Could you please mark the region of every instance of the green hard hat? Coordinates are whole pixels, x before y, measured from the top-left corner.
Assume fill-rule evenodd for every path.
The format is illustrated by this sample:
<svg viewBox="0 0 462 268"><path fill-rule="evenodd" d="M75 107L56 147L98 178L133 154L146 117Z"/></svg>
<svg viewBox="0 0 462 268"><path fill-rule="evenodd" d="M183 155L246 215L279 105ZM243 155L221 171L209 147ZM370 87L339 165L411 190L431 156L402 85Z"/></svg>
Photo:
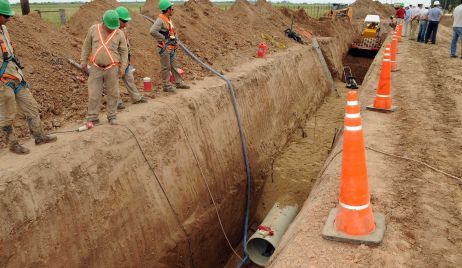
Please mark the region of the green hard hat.
<svg viewBox="0 0 462 268"><path fill-rule="evenodd" d="M113 30L119 28L120 26L119 16L115 10L108 10L104 13L103 17L103 21L106 26L110 29ZM3 0L0 0L1 1Z"/></svg>
<svg viewBox="0 0 462 268"><path fill-rule="evenodd" d="M13 16L15 13L11 8L10 4L8 0L0 0L0 14L3 15Z"/></svg>
<svg viewBox="0 0 462 268"><path fill-rule="evenodd" d="M173 6L173 2L172 4L169 0L160 0L159 5L159 7L161 11L165 11L166 10L172 6Z"/></svg>
<svg viewBox="0 0 462 268"><path fill-rule="evenodd" d="M119 17L119 19L126 21L130 21L131 19L131 17L130 17L128 9L122 6L120 6L116 8L116 11Z"/></svg>
<svg viewBox="0 0 462 268"><path fill-rule="evenodd" d="M400 7L404 7L406 5L404 3L400 3Z"/></svg>

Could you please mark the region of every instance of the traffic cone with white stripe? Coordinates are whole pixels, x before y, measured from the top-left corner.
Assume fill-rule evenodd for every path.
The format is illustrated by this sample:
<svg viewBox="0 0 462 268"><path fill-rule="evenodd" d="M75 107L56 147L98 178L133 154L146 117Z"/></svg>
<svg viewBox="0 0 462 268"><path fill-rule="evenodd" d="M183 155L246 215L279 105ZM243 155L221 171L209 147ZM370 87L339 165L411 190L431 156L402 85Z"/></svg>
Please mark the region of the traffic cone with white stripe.
<svg viewBox="0 0 462 268"><path fill-rule="evenodd" d="M365 156L365 151L360 110L356 91L348 92L346 111L344 122L344 132L342 169L339 199L339 207L331 210L326 223L323 229L322 234L325 239L347 242L366 244L380 244L383 240L385 229L385 218L383 214L372 212L368 187L368 180Z"/></svg>
<svg viewBox="0 0 462 268"><path fill-rule="evenodd" d="M390 51L391 45L387 44L384 55L378 86L376 97L374 101L373 105L365 107L369 110L384 112L391 112L396 111L397 107L392 105L391 90L391 56Z"/></svg>
<svg viewBox="0 0 462 268"><path fill-rule="evenodd" d="M394 34L391 44L391 71L394 72L398 71L397 64L398 45L398 37L395 35Z"/></svg>
<svg viewBox="0 0 462 268"><path fill-rule="evenodd" d="M402 34L402 24L399 24L397 27L397 33L398 41L401 42Z"/></svg>

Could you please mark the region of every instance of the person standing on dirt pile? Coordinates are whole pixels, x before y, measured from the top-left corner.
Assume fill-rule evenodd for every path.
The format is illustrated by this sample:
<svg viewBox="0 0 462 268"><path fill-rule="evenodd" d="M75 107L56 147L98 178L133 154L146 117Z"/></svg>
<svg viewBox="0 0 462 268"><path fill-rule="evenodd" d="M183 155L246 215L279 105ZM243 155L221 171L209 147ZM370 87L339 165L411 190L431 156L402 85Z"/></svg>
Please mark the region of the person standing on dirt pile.
<svg viewBox="0 0 462 268"><path fill-rule="evenodd" d="M105 88L107 97L107 117L110 125L117 125L116 113L117 115L117 101L119 97L119 89L118 78L124 77L128 62L128 51L126 39L124 34L119 28L120 25L118 13L114 10L107 10L103 16L103 23L91 26L84 41L80 60L82 68L85 71L89 71L88 86L88 104L87 121L92 122L95 124L99 123L99 115L103 88ZM87 63L91 63L91 68L88 70Z"/></svg>
<svg viewBox="0 0 462 268"><path fill-rule="evenodd" d="M17 106L25 116L31 133L35 140L35 144L38 145L57 141L57 136L48 135L44 134L40 118L39 109L39 105L33 97L25 80L21 69L23 68L19 61L15 56L13 47L7 29L6 24L14 13L8 0L0 0L0 30L1 38L0 43L2 51L2 64L0 70L1 83L0 84L0 126L5 135L11 152L18 154L28 154L30 150L19 144L18 140L14 132L13 124L16 114Z"/></svg>
<svg viewBox="0 0 462 268"><path fill-rule="evenodd" d="M173 4L168 0L160 0L159 7L162 12L150 29L150 34L157 40L159 49L161 69L161 77L163 85L163 90L166 92L175 92L175 91L169 81L170 71L173 75L176 83L176 89L189 89L190 87L182 82L183 80L177 70L175 63L175 57L177 46L178 48L176 37L176 31L172 23L171 18L173 14Z"/></svg>
<svg viewBox="0 0 462 268"><path fill-rule="evenodd" d="M120 24L120 28L124 33L128 49L128 66L125 70L125 75L123 78L124 83L131 98L133 104L146 103L147 99L139 93L134 81L134 77L133 73L134 69L130 63L131 53L131 49L127 33L127 24L131 19L128 9L122 6L116 7L116 11L119 16ZM125 107L124 102L119 98L117 105L117 109L124 109Z"/></svg>
<svg viewBox="0 0 462 268"><path fill-rule="evenodd" d="M409 39L411 40L415 40L416 32L419 24L420 14L420 13L422 9L422 4L418 4L418 6L411 9L410 26L410 32Z"/></svg>
<svg viewBox="0 0 462 268"><path fill-rule="evenodd" d="M462 39L462 4L459 4L453 11L453 20L454 18L453 27L453 35L452 39L450 52L450 56L454 58L458 56L456 56L457 43L459 39ZM461 59L462 57L462 50L461 52Z"/></svg>
<svg viewBox="0 0 462 268"><path fill-rule="evenodd" d="M433 8L429 10L428 16L428 20L429 20L426 34L425 39L425 43L429 43L428 42L431 35L432 41L431 39L432 44L436 44L436 38L439 22L443 13L443 12L440 7L440 3L439 1L435 1L433 5L435 6Z"/></svg>
<svg viewBox="0 0 462 268"><path fill-rule="evenodd" d="M420 14L419 15L419 30L417 38L417 41L423 43L425 39L426 32L428 24L428 17L429 7L426 5L425 4L425 8L421 10Z"/></svg>
<svg viewBox="0 0 462 268"><path fill-rule="evenodd" d="M404 3L401 3L396 9L395 17L397 18L397 23L398 25L403 23L404 21L406 12L404 8Z"/></svg>

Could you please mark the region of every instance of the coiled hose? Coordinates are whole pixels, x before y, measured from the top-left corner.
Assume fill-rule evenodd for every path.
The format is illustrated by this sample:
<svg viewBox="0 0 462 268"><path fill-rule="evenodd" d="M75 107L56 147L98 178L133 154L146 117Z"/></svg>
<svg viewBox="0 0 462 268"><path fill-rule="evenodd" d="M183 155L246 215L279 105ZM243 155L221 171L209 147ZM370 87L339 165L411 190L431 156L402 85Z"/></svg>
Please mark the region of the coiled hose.
<svg viewBox="0 0 462 268"><path fill-rule="evenodd" d="M177 43L185 52L188 55L197 62L204 68L210 71L226 82L230 95L238 126L240 136L241 144L245 166L246 172L246 206L245 213L244 232L243 237L244 257L242 261L238 267L241 267L248 259L247 252L247 248L246 244L248 235L249 227L250 216L251 198L251 176L250 167L247 148L247 143L240 113L234 90L230 80L225 76L204 62L200 59L193 53L178 39ZM146 19L152 23L156 21L147 15L141 15Z"/></svg>

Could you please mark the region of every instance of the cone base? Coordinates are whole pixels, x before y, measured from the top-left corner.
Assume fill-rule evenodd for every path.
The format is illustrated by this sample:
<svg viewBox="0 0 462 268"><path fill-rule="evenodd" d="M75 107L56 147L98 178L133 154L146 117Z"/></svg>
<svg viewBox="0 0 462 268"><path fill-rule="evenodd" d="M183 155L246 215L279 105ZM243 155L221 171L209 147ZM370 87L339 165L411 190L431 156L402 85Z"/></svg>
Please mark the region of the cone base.
<svg viewBox="0 0 462 268"><path fill-rule="evenodd" d="M335 220L337 213L337 208L333 208L330 212L326 223L323 228L322 233L323 238L330 240L358 244L375 245L379 245L383 240L385 232L386 227L385 222L385 216L381 213L374 212L373 214L376 226L375 230L371 233L367 235L361 236L354 236L343 233L337 231L335 225Z"/></svg>
<svg viewBox="0 0 462 268"><path fill-rule="evenodd" d="M382 112L387 113L396 111L398 107L397 106L393 106L389 109L386 109L376 108L372 105L368 106L365 108L372 111Z"/></svg>

